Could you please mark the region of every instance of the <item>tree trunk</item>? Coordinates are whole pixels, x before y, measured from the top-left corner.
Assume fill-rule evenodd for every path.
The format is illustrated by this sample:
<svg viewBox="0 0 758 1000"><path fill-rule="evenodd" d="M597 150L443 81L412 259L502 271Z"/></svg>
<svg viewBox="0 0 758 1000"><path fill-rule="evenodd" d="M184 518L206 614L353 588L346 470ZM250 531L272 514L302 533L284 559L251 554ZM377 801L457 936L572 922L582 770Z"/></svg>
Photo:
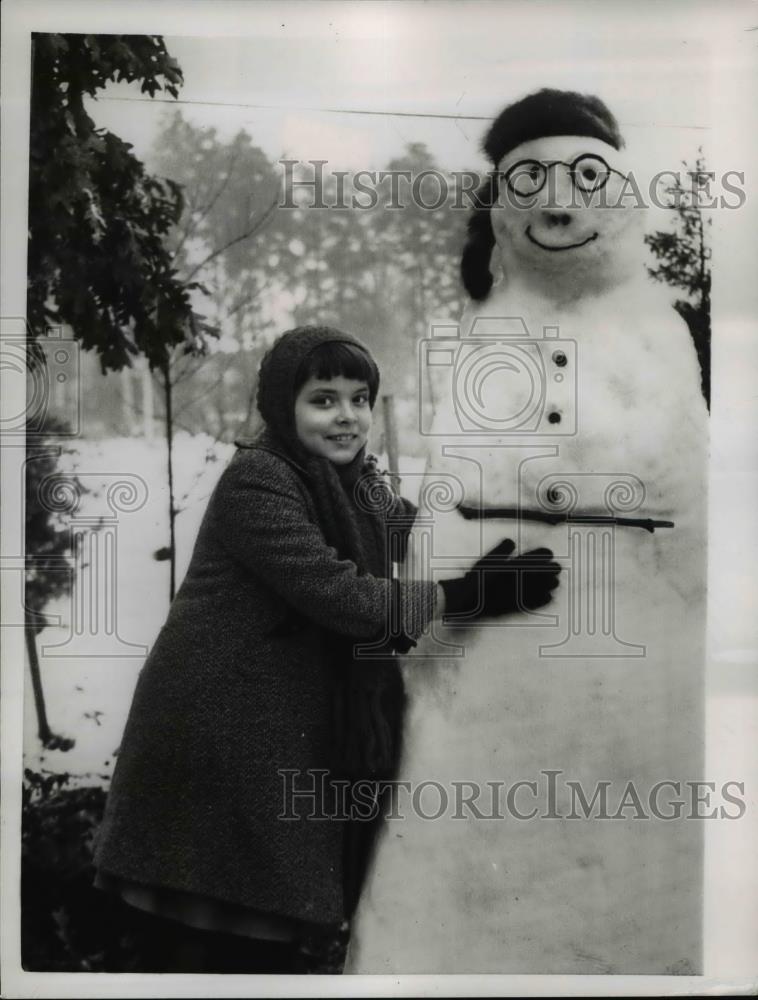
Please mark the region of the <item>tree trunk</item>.
<svg viewBox="0 0 758 1000"><path fill-rule="evenodd" d="M145 363L142 373L141 381L142 389L142 406L143 432L144 436L147 441L153 441L154 437L154 428L153 424L154 416L153 385L152 374L148 365Z"/></svg>
<svg viewBox="0 0 758 1000"><path fill-rule="evenodd" d="M29 661L36 713L38 724L38 736L44 747L49 746L53 738L53 734L48 724L38 655L36 644L36 631L34 626L27 620L25 624L25 633L27 652Z"/></svg>

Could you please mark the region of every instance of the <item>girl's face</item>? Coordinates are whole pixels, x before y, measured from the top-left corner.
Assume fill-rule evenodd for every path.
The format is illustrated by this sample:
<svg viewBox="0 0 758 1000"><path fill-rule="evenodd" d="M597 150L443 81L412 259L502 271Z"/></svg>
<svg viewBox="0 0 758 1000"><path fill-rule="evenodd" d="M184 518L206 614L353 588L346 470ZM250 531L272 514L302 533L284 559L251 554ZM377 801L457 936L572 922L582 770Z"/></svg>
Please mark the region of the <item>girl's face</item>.
<svg viewBox="0 0 758 1000"><path fill-rule="evenodd" d="M329 379L309 378L300 389L295 401L295 429L300 441L311 453L328 459L338 465L349 464L366 443L372 422L372 413L369 401L369 388L367 383L339 376Z"/></svg>

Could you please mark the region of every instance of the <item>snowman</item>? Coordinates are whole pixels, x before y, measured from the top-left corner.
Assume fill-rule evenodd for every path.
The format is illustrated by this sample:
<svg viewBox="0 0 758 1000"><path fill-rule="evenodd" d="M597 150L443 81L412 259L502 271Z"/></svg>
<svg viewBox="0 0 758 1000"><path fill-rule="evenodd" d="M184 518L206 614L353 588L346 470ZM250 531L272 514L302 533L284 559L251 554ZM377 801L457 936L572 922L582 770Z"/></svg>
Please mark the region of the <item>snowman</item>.
<svg viewBox="0 0 758 1000"><path fill-rule="evenodd" d="M504 109L485 136L484 149L493 166L469 225L461 272L471 301L458 328L436 328L421 346L422 380L433 396L434 416L428 428L429 454L407 572L453 577L507 536L521 552L548 546L563 569L560 587L548 607L495 619L435 625L403 664L408 697L405 744L393 809L383 828L354 927L347 969L367 973L695 974L700 970L702 832L684 783L702 777L706 527L707 415L695 352L687 328L644 269L645 214L639 182L613 115L597 97L544 89Z"/></svg>

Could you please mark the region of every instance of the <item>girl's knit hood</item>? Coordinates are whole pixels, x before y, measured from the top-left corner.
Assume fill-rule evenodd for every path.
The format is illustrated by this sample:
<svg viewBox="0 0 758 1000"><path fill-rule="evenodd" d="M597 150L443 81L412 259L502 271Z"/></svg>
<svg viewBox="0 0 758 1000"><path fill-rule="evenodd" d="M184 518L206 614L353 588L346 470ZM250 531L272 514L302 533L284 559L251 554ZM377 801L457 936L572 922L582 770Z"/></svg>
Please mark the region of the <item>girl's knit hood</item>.
<svg viewBox="0 0 758 1000"><path fill-rule="evenodd" d="M280 337L264 356L260 364L257 394L257 408L266 426L256 440L259 445L279 451L294 461L305 471L313 471L314 465L329 464L328 459L318 458L306 450L298 438L295 427L296 380L302 365L316 348L328 343L346 343L364 351L372 366L376 367L367 348L354 336L327 326L304 326L287 332ZM353 483L361 472L366 458L364 447L348 466L333 466L342 483ZM379 378L377 369L375 382L370 388L370 404L373 409L376 398Z"/></svg>

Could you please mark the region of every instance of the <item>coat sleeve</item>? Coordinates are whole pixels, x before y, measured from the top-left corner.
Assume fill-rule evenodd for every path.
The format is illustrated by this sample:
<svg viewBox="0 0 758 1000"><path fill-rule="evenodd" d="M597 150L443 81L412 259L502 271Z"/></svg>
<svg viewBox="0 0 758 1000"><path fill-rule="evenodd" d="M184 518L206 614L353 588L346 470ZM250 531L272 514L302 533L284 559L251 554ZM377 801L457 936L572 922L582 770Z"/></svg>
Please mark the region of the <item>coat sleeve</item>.
<svg viewBox="0 0 758 1000"><path fill-rule="evenodd" d="M315 523L297 473L283 460L257 448L254 453L238 454L222 476L207 511L214 532L229 555L305 617L330 630L359 638L400 637L395 646L399 651L419 637L433 617L436 601L436 585L432 580L399 582L358 572L354 562L339 558L335 549L328 545L319 526Z"/></svg>

